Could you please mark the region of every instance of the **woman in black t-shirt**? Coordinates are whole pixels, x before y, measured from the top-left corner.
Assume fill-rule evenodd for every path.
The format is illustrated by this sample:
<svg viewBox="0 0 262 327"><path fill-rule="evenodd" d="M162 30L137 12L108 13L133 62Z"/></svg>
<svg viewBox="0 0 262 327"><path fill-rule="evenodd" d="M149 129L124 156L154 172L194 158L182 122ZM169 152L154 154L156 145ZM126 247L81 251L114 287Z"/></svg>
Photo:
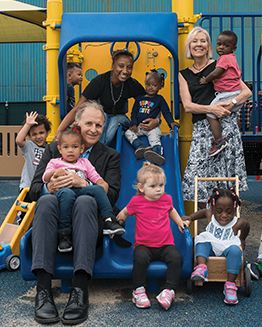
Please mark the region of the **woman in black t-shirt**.
<svg viewBox="0 0 262 327"><path fill-rule="evenodd" d="M192 140L186 169L184 175L183 186L184 200L194 201L194 177L230 177L238 175L240 179L240 190L247 190L247 180L243 150L240 131L238 127L236 114L230 111L235 104L228 102L216 104L210 104L215 96L212 82L201 86L200 81L201 76L207 76L215 67L215 62L211 59L211 43L209 33L200 27L196 27L189 33L186 45L186 54L187 58L193 59L193 65L181 71L179 75L180 93L181 100L185 111L192 113L193 129ZM228 146L215 157L211 157L207 154L211 145L212 134L206 116L207 113L215 114L221 121L222 127L228 137ZM206 203L214 187L218 186L211 182L205 183L199 183L199 201ZM243 82L241 82L241 93L235 98L238 103L244 103L251 94L249 90ZM222 183L218 187L228 187L228 185Z"/></svg>
<svg viewBox="0 0 262 327"><path fill-rule="evenodd" d="M134 61L133 55L128 50L116 50L112 56L112 70L97 76L86 86L77 104L64 119L58 128L58 132L65 129L74 120L75 114L79 106L88 100L96 100L102 105L106 114L106 123L103 134L100 141L106 144L110 144L112 141L118 128L119 124L127 128L129 127L129 120L125 114L128 112L128 99L137 97L146 93L142 85L136 80L131 77ZM149 130L156 127L159 123L159 119L148 119L148 122L145 122L145 128Z"/></svg>

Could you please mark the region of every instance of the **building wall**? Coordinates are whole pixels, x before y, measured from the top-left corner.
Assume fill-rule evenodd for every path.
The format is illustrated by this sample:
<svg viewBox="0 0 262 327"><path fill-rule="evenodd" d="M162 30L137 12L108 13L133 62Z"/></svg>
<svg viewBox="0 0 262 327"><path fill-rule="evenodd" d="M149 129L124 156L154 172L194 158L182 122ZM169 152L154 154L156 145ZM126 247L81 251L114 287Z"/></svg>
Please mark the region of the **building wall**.
<svg viewBox="0 0 262 327"><path fill-rule="evenodd" d="M0 44L0 103L11 102L40 102L45 94L45 53L42 49L42 44ZM116 0L112 1L100 0L76 0L63 0L64 12L77 11L86 11L103 12L114 11L118 12L129 11L167 12L171 11L172 4L172 0ZM194 4L195 13L220 12L220 7L225 12L262 12L262 1L254 0L218 0L220 1L210 0L204 1L200 0L196 0ZM42 7L46 7L46 0L23 0L27 3ZM261 23L257 28L261 31Z"/></svg>

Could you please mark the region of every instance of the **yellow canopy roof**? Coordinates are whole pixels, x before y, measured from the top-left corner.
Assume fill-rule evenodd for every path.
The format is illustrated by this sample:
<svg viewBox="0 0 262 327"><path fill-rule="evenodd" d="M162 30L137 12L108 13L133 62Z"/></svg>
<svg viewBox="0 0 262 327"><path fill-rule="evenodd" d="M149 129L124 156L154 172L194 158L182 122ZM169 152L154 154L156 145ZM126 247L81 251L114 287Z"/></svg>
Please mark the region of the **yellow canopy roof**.
<svg viewBox="0 0 262 327"><path fill-rule="evenodd" d="M24 3L19 1L11 0L0 0L0 43L28 42L45 42L46 38L46 33L45 29L42 25L42 23L46 18L46 9Z"/></svg>

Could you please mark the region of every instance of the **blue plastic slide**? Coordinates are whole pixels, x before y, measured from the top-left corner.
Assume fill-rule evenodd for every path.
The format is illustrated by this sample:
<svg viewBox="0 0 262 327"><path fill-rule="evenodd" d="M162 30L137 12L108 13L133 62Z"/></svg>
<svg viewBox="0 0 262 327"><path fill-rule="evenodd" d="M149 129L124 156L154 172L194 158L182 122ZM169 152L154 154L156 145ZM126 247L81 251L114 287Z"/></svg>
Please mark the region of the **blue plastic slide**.
<svg viewBox="0 0 262 327"><path fill-rule="evenodd" d="M119 246L107 236L104 237L102 254L96 262L94 269L94 278L131 278L132 273L133 247L125 248ZM184 215L182 197L178 147L177 136L177 129L169 135L162 137L166 161L164 168L167 178L166 192L172 196L174 205L180 215ZM136 176L137 170L142 166L142 160L136 160L133 149L122 135L121 131L118 131L116 150L120 151L121 161L121 191L117 206L121 209L128 203L130 199L136 192L133 186L136 180ZM176 245L183 258L182 277L185 279L189 277L192 270L192 238L187 228L184 233L180 233L176 225L171 221ZM32 254L31 241L31 230L22 238L20 247L21 257L21 271L22 275L25 280L31 280L35 278L31 271ZM73 273L72 256L58 253L55 273L55 277L65 281L70 279ZM164 278L166 269L165 263L155 262L149 266L148 275L153 279ZM124 237L134 244L134 235L135 217L128 217L126 224L126 233Z"/></svg>

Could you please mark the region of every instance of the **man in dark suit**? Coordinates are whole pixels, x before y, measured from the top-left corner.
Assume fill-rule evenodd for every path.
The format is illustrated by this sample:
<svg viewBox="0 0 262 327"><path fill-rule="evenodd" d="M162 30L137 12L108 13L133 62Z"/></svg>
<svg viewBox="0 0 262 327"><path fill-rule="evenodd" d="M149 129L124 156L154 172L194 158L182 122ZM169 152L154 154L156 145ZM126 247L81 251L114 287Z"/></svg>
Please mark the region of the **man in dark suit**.
<svg viewBox="0 0 262 327"><path fill-rule="evenodd" d="M60 320L51 292L51 280L54 273L55 261L57 246L57 233L59 210L57 199L53 192L62 187L86 187L88 182L70 171L66 176L52 177L47 185L43 185L42 176L46 166L51 158L60 157L56 142L52 142L46 149L33 179L30 190L30 196L32 200L37 200L37 204L35 214L32 231L32 246L33 250L32 263L32 270L37 278L37 291L35 305L35 318L38 323L55 323ZM91 278L95 259L97 241L102 229L102 222L98 219L96 202L94 198L85 195L77 198L73 210L72 220L73 260L74 272L70 296L61 320L64 324L71 325L81 323L87 319L88 311L88 282ZM108 184L108 198L113 206L118 198L120 186L120 161L119 154L114 150L100 143L99 139L102 134L105 118L102 106L93 101L87 101L78 110L75 119L80 128L86 147L83 155L88 158L101 176Z"/></svg>

